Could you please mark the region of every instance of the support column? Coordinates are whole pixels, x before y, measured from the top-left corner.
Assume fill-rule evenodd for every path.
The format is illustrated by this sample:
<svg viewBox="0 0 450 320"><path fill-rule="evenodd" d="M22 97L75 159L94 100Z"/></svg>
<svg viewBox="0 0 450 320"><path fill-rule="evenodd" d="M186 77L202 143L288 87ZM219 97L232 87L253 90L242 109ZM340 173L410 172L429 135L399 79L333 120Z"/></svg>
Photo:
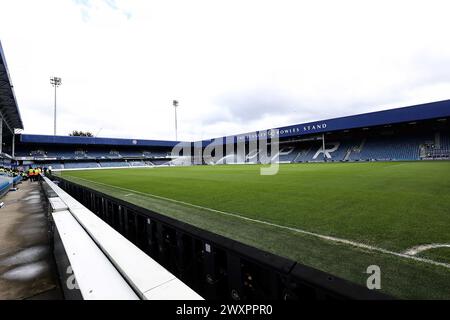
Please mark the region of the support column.
<svg viewBox="0 0 450 320"><path fill-rule="evenodd" d="M12 143L12 153L11 155L14 160L15 154L15 131L13 128Z"/></svg>
<svg viewBox="0 0 450 320"><path fill-rule="evenodd" d="M325 163L326 161L325 146L325 135L323 132L322 137L322 141L323 155L323 159Z"/></svg>

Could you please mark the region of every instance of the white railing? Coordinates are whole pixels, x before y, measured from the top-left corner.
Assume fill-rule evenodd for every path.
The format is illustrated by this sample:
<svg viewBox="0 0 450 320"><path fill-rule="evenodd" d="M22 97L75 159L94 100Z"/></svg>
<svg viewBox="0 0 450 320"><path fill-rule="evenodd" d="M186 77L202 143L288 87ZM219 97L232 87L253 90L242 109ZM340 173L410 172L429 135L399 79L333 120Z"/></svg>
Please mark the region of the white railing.
<svg viewBox="0 0 450 320"><path fill-rule="evenodd" d="M57 211L52 213L52 217L68 259L70 264L70 269L61 271L74 275L74 281L69 278L62 285L67 286L67 290L79 289L83 299L88 300L138 300L139 298L122 276L98 247L86 232L75 219L68 210Z"/></svg>
<svg viewBox="0 0 450 320"><path fill-rule="evenodd" d="M103 299L120 298L130 299L137 298L124 288L118 288L123 284L111 268L105 267L105 271L109 274L102 274L104 267L96 267L89 255L83 254L84 245L88 246L88 237L94 242L98 250L91 248L92 252L101 252L122 278L140 299L159 300L203 300L200 296L141 250L54 183L47 178L43 177L45 182L57 196L58 200L51 200L55 203L59 202L60 210L56 204L53 213L56 226L65 230L61 236L63 244L68 246L69 250L79 252L80 256L68 254L78 286L87 294L83 294L83 298L89 299L89 289L98 293L92 299ZM117 285L112 287L110 281L104 281L105 276ZM103 266L101 257L98 257L99 266ZM80 235L83 229L86 236ZM80 242L78 245L78 237L80 237Z"/></svg>

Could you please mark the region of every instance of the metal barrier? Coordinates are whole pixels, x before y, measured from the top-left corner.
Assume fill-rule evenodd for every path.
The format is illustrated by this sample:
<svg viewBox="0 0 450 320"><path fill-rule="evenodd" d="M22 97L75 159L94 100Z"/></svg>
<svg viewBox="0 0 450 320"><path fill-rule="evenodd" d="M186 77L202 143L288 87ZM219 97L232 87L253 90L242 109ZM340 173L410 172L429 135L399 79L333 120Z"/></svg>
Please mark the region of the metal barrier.
<svg viewBox="0 0 450 320"><path fill-rule="evenodd" d="M21 176L18 176L12 177L8 175L2 174L0 176L0 197L4 196L4 195L10 191L12 187L14 187L21 182L22 179Z"/></svg>
<svg viewBox="0 0 450 320"><path fill-rule="evenodd" d="M84 186L65 180L60 177L53 177L59 181L59 185L71 195L89 208L97 215L191 287L207 299L251 300L260 299L283 300L317 299L391 299L391 297L299 263L255 248L193 226Z"/></svg>
<svg viewBox="0 0 450 320"><path fill-rule="evenodd" d="M9 193L8 192L12 186L12 183L9 178L0 176L0 197L1 197L7 193Z"/></svg>
<svg viewBox="0 0 450 320"><path fill-rule="evenodd" d="M42 187L48 198L51 215L54 227L54 251L65 296L69 299L109 299L196 300L203 299L201 297L158 263L117 232L71 196L47 178L43 176Z"/></svg>

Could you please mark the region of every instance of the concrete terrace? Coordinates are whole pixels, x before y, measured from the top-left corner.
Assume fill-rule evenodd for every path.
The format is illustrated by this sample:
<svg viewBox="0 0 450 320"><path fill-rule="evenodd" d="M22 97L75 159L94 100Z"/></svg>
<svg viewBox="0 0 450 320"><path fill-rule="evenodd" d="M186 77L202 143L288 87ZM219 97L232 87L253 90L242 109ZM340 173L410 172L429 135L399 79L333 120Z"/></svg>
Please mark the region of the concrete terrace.
<svg viewBox="0 0 450 320"><path fill-rule="evenodd" d="M18 191L11 191L0 200L4 202L4 206L0 210L0 299L61 299L61 295L58 283L56 269L51 251L48 233L48 226L47 217L44 206L45 202L38 182L25 181L18 185Z"/></svg>

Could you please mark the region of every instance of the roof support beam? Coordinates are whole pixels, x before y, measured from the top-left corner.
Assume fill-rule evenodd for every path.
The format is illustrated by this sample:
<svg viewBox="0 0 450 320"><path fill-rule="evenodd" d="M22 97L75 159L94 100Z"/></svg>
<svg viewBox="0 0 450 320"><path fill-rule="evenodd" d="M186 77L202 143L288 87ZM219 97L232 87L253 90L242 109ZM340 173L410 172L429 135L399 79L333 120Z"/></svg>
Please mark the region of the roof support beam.
<svg viewBox="0 0 450 320"><path fill-rule="evenodd" d="M2 125L3 127L3 122L5 123L7 127L10 131L13 135L14 133L14 129L12 129L9 125L7 121L3 121L5 120L5 118L2 112L0 110L0 117Z"/></svg>
<svg viewBox="0 0 450 320"><path fill-rule="evenodd" d="M13 133L12 138L12 150L11 155L14 160L15 154L15 133Z"/></svg>

